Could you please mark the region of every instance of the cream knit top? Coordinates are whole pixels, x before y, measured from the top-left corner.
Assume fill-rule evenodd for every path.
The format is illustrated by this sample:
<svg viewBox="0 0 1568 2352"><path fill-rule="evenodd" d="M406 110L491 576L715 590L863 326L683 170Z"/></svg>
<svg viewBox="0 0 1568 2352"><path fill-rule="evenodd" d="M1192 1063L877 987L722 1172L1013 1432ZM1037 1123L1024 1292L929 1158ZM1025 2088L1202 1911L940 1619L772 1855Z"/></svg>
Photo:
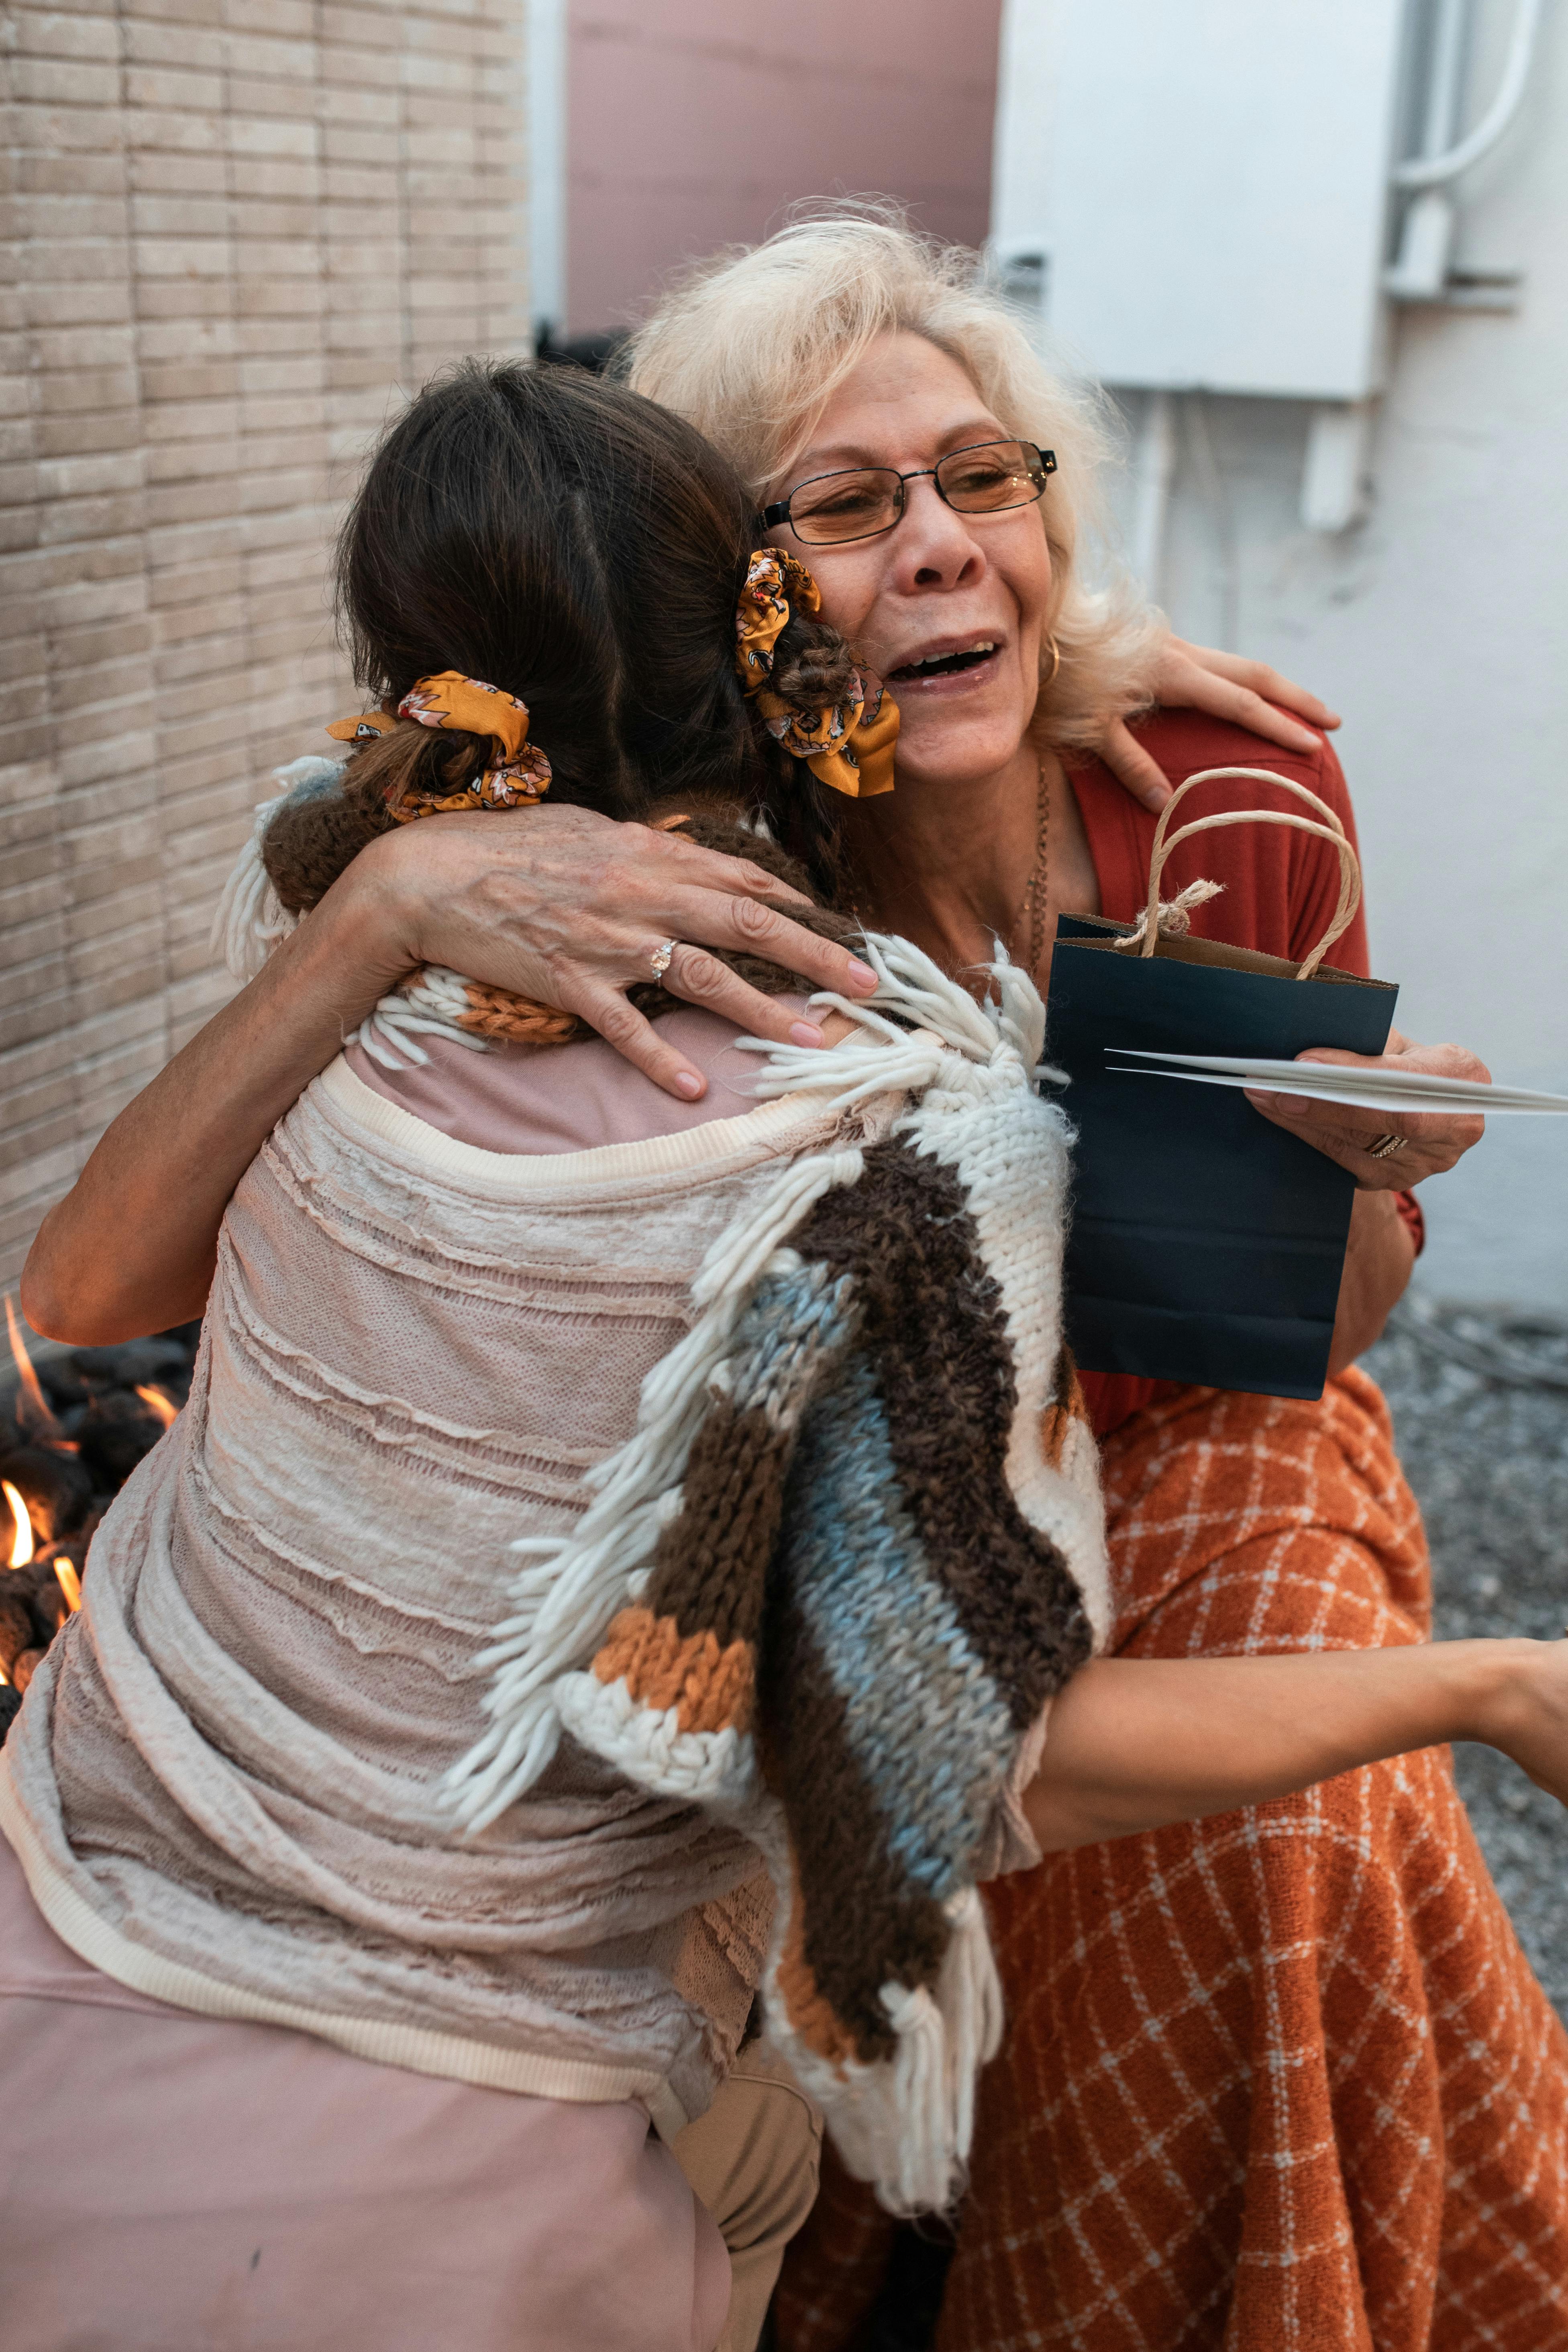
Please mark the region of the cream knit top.
<svg viewBox="0 0 1568 2352"><path fill-rule="evenodd" d="M667 2137L706 2106L738 2043L768 1937L769 1897L752 1846L693 1807L638 1791L566 1739L540 1782L483 1833L466 1842L438 1786L482 1731L483 1652L514 1570L513 1539L569 1532L584 1506L582 1475L631 1436L643 1380L689 1328L690 1282L710 1244L789 1157L830 1144L843 1118L809 1093L648 1141L531 1159L488 1151L442 1134L364 1085L341 1059L308 1089L250 1167L226 1214L191 1402L125 1486L96 1536L82 1612L46 1655L0 1762L0 1819L49 1925L81 1957L129 1987L193 2011L298 2026L363 2056L489 2086L570 2099L640 2099Z"/></svg>

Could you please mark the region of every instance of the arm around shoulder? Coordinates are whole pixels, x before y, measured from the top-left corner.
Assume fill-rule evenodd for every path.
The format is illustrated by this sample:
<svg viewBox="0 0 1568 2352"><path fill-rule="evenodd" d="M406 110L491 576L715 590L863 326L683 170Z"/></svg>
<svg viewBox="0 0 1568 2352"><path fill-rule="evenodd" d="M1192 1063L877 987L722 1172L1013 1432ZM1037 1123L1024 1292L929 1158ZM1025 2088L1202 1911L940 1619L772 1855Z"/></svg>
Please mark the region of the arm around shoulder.
<svg viewBox="0 0 1568 2352"><path fill-rule="evenodd" d="M342 884L275 953L261 974L224 1007L110 1125L72 1188L42 1222L24 1268L20 1294L24 1312L35 1330L79 1345L108 1345L200 1317L211 1285L219 1228L234 1189L272 1128L407 964L396 949L393 909L377 903L377 869L368 865L351 888Z"/></svg>

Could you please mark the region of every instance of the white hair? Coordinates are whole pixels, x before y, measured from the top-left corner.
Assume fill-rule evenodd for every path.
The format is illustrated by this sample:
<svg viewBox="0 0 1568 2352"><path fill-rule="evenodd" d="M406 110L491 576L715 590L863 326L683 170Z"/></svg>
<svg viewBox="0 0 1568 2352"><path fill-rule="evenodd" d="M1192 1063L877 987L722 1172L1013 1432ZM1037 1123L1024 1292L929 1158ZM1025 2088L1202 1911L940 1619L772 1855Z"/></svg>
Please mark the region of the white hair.
<svg viewBox="0 0 1568 2352"><path fill-rule="evenodd" d="M1110 588L1090 591L1080 577L1081 542L1089 531L1105 535L1101 473L1112 451L1108 403L1097 385L1073 382L1047 366L976 253L916 234L895 205L874 199L810 206L756 247L729 247L678 279L632 339L627 361L633 387L687 418L735 462L759 503L805 450L826 404L876 339L892 330L919 334L959 362L1005 431L1054 449L1059 461L1039 509L1054 570L1036 723L1042 740L1066 746L1092 744L1107 719L1148 706L1163 621L1121 573Z"/></svg>

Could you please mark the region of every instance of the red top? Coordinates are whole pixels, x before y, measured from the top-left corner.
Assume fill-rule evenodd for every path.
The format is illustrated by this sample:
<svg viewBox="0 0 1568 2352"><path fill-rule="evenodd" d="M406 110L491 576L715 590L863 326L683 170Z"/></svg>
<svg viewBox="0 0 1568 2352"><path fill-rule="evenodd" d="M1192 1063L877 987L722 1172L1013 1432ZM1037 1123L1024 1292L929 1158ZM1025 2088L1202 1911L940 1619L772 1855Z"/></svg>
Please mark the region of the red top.
<svg viewBox="0 0 1568 2352"><path fill-rule="evenodd" d="M1193 935L1299 961L1315 946L1331 918L1339 893L1339 859L1329 843L1292 827L1237 825L1211 831L1178 845L1163 869L1160 896L1168 901L1191 881L1207 877L1225 885L1223 895L1192 910ZM1326 740L1311 753L1289 751L1235 726L1189 710L1159 710L1137 726L1134 732L1173 785L1207 768L1227 765L1268 768L1308 787L1333 809L1356 846L1353 812L1339 761ZM1137 803L1100 760L1074 759L1071 778L1099 880L1102 914L1116 920L1134 920L1146 904L1150 857L1157 818ZM1177 1384L1086 1370L1080 1376L1096 1430L1103 1435L1148 1402L1177 1393ZM1225 779L1187 796L1172 829L1214 811L1250 806L1313 814L1292 794L1241 779ZM1326 960L1356 975L1371 977L1364 906ZM1412 1194L1401 1194L1400 1208L1419 1253L1424 1238L1421 1213Z"/></svg>

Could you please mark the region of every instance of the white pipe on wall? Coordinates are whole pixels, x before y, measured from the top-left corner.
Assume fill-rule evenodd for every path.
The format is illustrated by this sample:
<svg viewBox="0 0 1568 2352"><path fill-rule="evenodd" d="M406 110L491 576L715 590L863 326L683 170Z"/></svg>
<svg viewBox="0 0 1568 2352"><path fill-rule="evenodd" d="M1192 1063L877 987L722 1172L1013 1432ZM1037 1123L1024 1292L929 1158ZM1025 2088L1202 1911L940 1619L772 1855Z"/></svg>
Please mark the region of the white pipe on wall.
<svg viewBox="0 0 1568 2352"><path fill-rule="evenodd" d="M1423 154L1398 166L1393 176L1396 187L1412 190L1433 188L1459 176L1494 146L1510 125L1522 100L1529 80L1541 12L1540 0L1520 0L1512 37L1500 84L1490 109L1468 137L1444 152ZM1440 36L1434 61L1435 67L1443 66L1445 59Z"/></svg>
<svg viewBox="0 0 1568 2352"><path fill-rule="evenodd" d="M1175 408L1171 394L1156 390L1146 396L1135 457L1136 500L1133 523L1131 558L1134 573L1151 600L1159 601L1163 573L1165 530L1176 461Z"/></svg>
<svg viewBox="0 0 1568 2352"><path fill-rule="evenodd" d="M531 310L533 320L562 332L566 320L566 189L567 50L566 0L526 0L529 144Z"/></svg>

